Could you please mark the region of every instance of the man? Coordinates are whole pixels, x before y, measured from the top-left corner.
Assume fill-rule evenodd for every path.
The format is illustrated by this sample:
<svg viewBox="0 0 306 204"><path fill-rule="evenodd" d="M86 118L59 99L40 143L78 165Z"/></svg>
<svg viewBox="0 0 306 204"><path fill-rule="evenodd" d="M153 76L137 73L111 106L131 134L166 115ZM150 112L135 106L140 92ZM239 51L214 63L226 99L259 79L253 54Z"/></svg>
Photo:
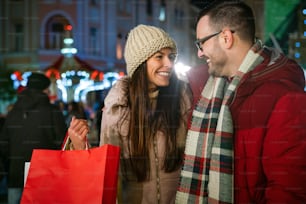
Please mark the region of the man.
<svg viewBox="0 0 306 204"><path fill-rule="evenodd" d="M303 71L296 63L274 49L263 46L260 41L255 38L255 25L254 18L251 8L242 2L216 1L216 3L207 7L199 13L196 30L197 39L198 57L203 58L207 63L210 76L202 91L200 99L193 112L192 124L189 129L186 144L184 166L181 173L181 179L176 198L176 203L306 203L306 197L306 135L306 97L304 92L305 82Z"/></svg>
<svg viewBox="0 0 306 204"><path fill-rule="evenodd" d="M24 164L31 159L32 150L36 148L59 149L65 135L67 129L62 112L54 105L50 103L48 95L50 80L43 74L37 73L33 73L29 76L26 88L18 96L18 98L12 109L8 114L0 135L0 148L1 154L5 161L8 162L8 203L19 203L24 183Z"/></svg>

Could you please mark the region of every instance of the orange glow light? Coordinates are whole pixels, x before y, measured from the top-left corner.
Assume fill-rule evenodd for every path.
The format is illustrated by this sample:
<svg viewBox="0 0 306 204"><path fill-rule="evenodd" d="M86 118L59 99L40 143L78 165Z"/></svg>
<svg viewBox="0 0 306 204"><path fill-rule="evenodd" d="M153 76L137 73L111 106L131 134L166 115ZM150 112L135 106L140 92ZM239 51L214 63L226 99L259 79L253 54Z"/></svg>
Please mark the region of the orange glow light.
<svg viewBox="0 0 306 204"><path fill-rule="evenodd" d="M65 26L65 30L67 31L71 31L72 29L72 25L69 25L69 24Z"/></svg>

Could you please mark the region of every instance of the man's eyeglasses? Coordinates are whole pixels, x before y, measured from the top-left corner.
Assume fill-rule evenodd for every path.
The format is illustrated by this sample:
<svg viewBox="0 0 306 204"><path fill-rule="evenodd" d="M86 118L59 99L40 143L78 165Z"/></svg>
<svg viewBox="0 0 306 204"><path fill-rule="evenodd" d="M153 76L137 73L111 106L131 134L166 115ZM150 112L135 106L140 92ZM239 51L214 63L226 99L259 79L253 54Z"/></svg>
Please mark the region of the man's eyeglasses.
<svg viewBox="0 0 306 204"><path fill-rule="evenodd" d="M211 38L215 36L216 36L222 32L223 31L220 31L215 33L200 39L197 39L195 42L195 44L197 48L198 49L202 51L203 51L202 46L203 44ZM231 30L232 33L236 32L232 30Z"/></svg>
<svg viewBox="0 0 306 204"><path fill-rule="evenodd" d="M203 51L202 47L202 43L203 44L211 38L215 36L216 36L222 32L223 31L220 31L215 33L200 39L197 39L195 42L195 44L197 48L198 49L202 51Z"/></svg>

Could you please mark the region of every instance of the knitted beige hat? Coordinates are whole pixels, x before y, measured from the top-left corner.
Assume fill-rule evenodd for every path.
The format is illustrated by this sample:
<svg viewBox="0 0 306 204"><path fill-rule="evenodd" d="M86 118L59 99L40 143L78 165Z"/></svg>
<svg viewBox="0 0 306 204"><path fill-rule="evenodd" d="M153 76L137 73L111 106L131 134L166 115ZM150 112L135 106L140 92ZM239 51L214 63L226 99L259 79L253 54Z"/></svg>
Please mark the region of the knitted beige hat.
<svg viewBox="0 0 306 204"><path fill-rule="evenodd" d="M143 25L141 24L131 30L128 36L125 47L124 55L127 67L127 74L131 77L138 67L140 65L158 51L164 48L168 47L174 50L175 54L177 51L176 42L163 30L159 28L153 26Z"/></svg>

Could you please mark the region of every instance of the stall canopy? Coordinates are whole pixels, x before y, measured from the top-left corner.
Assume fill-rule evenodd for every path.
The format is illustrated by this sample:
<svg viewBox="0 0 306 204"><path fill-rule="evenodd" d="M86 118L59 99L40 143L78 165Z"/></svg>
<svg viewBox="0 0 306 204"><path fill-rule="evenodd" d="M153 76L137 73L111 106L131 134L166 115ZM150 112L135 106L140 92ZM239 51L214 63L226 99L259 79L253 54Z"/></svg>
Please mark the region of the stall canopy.
<svg viewBox="0 0 306 204"><path fill-rule="evenodd" d="M92 71L96 70L95 68L88 63L77 56L75 54L73 57L69 57L69 58L62 55L54 62L54 63L47 67L46 67L45 71L52 69L59 70L57 71L64 72L70 70L82 70L91 72Z"/></svg>
<svg viewBox="0 0 306 204"><path fill-rule="evenodd" d="M103 79L103 72L96 69L91 65L76 55L72 57L65 57L64 55L60 55L54 63L45 68L45 72L48 77L54 76L55 78L60 79L61 72L62 73L64 73L68 71L85 71L90 73L91 79L96 80L94 79L101 80Z"/></svg>

